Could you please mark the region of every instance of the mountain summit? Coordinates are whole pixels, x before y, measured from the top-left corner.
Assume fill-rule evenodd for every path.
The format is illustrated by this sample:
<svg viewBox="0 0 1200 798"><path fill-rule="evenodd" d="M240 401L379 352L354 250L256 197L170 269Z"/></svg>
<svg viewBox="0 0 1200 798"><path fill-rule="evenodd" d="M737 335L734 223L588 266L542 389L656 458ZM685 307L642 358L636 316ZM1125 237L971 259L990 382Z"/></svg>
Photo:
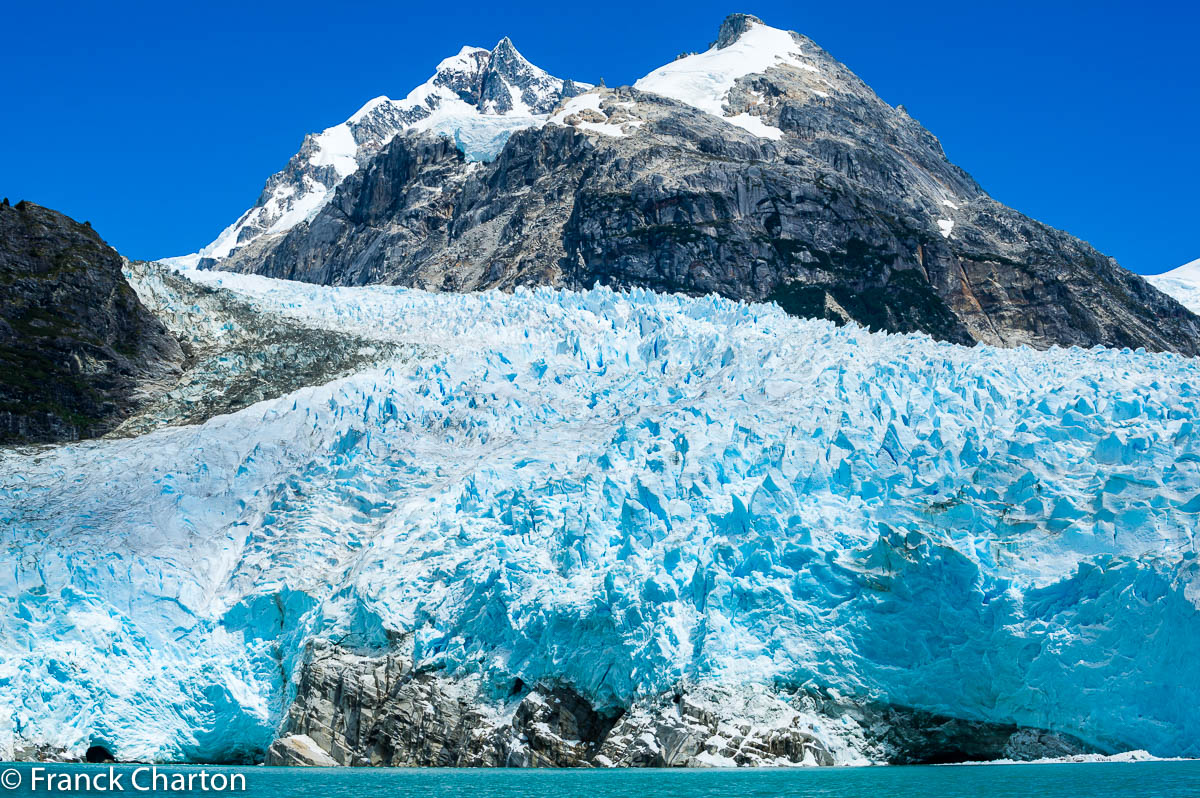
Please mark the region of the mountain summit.
<svg viewBox="0 0 1200 798"><path fill-rule="evenodd" d="M398 133L408 128L451 137L470 159L493 159L514 129L541 125L559 102L591 87L551 76L525 59L506 36L492 50L464 46L459 53L439 63L433 76L399 101L382 95L369 101L345 122L306 136L300 149L283 170L269 178L256 204L197 254L167 260L183 265L215 262L256 241L261 235L280 235L311 216L329 201L337 185L371 158Z"/></svg>
<svg viewBox="0 0 1200 798"><path fill-rule="evenodd" d="M725 20L711 49L679 58L626 87L583 92L527 67L504 40L490 54L465 49L452 69L444 61L430 91L441 92L464 77L452 100L495 133L497 120L513 120L483 148L459 124L450 142L419 134L448 130L429 121L447 112L407 100L429 117L384 145L357 153L358 170L333 190L321 183L321 207L246 248L209 251L219 268L329 284L391 283L436 290L510 289L518 285L647 287L656 290L776 302L790 313L898 332L920 332L961 344L1140 347L1200 354L1200 318L1084 242L992 200L972 177L948 160L938 140L902 108L889 106L852 72L803 35L769 27L753 16L735 15ZM563 100L544 127L540 116L557 96Z"/></svg>

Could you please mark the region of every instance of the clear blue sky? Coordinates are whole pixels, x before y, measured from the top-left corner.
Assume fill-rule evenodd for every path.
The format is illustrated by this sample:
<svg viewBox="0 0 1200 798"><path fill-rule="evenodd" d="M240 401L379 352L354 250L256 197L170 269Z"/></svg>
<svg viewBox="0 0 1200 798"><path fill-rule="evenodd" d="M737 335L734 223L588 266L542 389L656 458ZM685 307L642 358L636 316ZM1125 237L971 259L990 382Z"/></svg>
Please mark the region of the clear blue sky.
<svg viewBox="0 0 1200 798"><path fill-rule="evenodd" d="M866 0L850 5L839 2L546 3L542 4L353 2L77 2L6 2L0 42L5 67L0 90L0 195L33 200L86 220L125 255L144 259L196 251L255 201L266 177L283 166L307 133L338 123L375 95L403 96L463 44L490 46L507 34L528 59L558 76L626 85L683 51L705 48L725 14L742 10L809 36L849 66L891 104L903 104L941 140L946 151L998 200L1088 240L1135 271L1154 273L1200 257L1200 8L1195 2L939 2Z"/></svg>

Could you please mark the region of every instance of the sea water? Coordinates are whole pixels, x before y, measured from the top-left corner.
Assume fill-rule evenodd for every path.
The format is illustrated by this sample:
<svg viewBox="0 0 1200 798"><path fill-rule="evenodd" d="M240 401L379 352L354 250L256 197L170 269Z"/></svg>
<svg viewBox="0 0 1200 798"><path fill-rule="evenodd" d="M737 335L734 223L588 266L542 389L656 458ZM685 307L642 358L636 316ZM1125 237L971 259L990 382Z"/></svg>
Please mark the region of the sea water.
<svg viewBox="0 0 1200 798"><path fill-rule="evenodd" d="M27 796L84 792L95 795L116 776L118 789L102 790L149 796L216 793L281 798L332 798L343 795L358 798L425 798L429 796L496 798L625 798L685 798L809 796L824 798L912 798L974 796L993 798L1144 796L1167 797L1200 795L1200 761L1170 761L1166 762L957 766L716 770L406 769L335 768L327 769L197 766L145 766L57 765L7 764L0 773L0 795ZM71 790L48 789L55 781L64 786L63 775L70 776ZM156 776L168 789L144 790Z"/></svg>

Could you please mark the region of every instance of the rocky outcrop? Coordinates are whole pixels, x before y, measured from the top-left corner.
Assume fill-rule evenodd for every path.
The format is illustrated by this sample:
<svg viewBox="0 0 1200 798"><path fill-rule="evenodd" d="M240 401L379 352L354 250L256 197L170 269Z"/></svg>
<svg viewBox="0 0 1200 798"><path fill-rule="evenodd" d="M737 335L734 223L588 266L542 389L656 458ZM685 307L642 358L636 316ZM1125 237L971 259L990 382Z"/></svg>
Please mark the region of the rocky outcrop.
<svg viewBox="0 0 1200 798"><path fill-rule="evenodd" d="M114 436L141 435L159 427L202 423L207 420L309 386L320 385L382 361L418 359L433 349L360 336L347 332L309 327L293 318L265 312L227 290L194 282L171 269L154 262L127 263L126 275L142 302L183 346L187 356L176 384L148 399L110 434Z"/></svg>
<svg viewBox="0 0 1200 798"><path fill-rule="evenodd" d="M89 227L54 211L26 201L11 207L6 200L0 207L0 375L0 444L53 442L95 437L111 430L155 394L167 388L177 379L184 356L181 346L145 308L122 274L122 258Z"/></svg>
<svg viewBox="0 0 1200 798"><path fill-rule="evenodd" d="M612 723L568 691L550 692L545 696L535 691L489 707L472 690L432 672L413 671L411 661L398 653L367 658L320 642L310 645L297 688L296 699L288 711L281 738L303 733L338 764L360 766L575 766L587 764L597 741Z"/></svg>
<svg viewBox="0 0 1200 798"><path fill-rule="evenodd" d="M624 707L599 707L565 685L526 685L518 679L505 690L435 671L415 670L402 645L389 653L362 655L323 640L308 643L295 694L279 736L267 752L268 765L582 767L718 767L820 765L874 762L936 763L1005 758L1019 760L1090 753L1094 750L1067 735L1009 725L968 721L894 706L851 700L823 690L691 685L657 696L636 698Z"/></svg>
<svg viewBox="0 0 1200 798"><path fill-rule="evenodd" d="M311 220L217 264L223 268L337 285L386 282L437 290L509 289L518 285L589 287L595 283L776 302L792 313L900 332L922 332L961 344L1140 347L1194 354L1200 352L1200 318L1083 242L999 204L946 157L938 141L902 108L888 106L851 72L802 35L790 34L794 52L762 72L739 77L727 93L723 116L638 88L599 89L571 101L543 128L517 132L491 164L468 164L446 143L415 136L395 138L365 169L340 185L332 202ZM737 14L723 25L715 47L730 47L761 22Z"/></svg>
<svg viewBox="0 0 1200 798"><path fill-rule="evenodd" d="M268 750L265 764L276 766L325 767L337 766L337 762L318 746L312 739L305 735L293 735L275 740Z"/></svg>

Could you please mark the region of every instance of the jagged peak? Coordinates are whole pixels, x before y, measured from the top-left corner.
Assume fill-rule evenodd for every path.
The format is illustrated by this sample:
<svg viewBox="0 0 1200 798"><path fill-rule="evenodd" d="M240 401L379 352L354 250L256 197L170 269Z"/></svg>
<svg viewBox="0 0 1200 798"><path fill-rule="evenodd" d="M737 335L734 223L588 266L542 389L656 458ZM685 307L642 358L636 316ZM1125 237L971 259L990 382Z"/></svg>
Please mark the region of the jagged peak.
<svg viewBox="0 0 1200 798"><path fill-rule="evenodd" d="M519 52L509 37L504 36L489 53L486 70L498 72L504 75L532 74L540 76L548 74L532 63Z"/></svg>
<svg viewBox="0 0 1200 798"><path fill-rule="evenodd" d="M344 122L308 135L288 168L269 178L257 202L195 257L222 259L264 233L280 234L314 213L330 199L334 187L345 177L357 170L362 147L379 148L399 131L417 126L421 129L451 134L463 141L473 157L488 157L513 129L541 123L560 100L584 92L592 86L555 77L528 61L506 35L491 49L468 45L438 63L434 73L400 100L381 95L369 100Z"/></svg>
<svg viewBox="0 0 1200 798"><path fill-rule="evenodd" d="M353 125L361 123L382 107L390 105L409 106L429 106L431 94L436 94L435 86L443 86L452 90L466 103L478 106L482 112L503 112L511 107L507 102L495 103L496 93L505 93L514 86L533 82L560 89L563 96L571 96L589 85L556 78L532 63L519 52L509 37L505 36L491 49L475 46L464 46L454 55L441 60L431 78L416 88L403 100L395 100L383 94L364 104L346 123Z"/></svg>
<svg viewBox="0 0 1200 798"><path fill-rule="evenodd" d="M748 30L755 25L767 27L761 19L750 14L734 13L726 17L719 29L717 40L710 45L710 49L722 49L734 43Z"/></svg>

